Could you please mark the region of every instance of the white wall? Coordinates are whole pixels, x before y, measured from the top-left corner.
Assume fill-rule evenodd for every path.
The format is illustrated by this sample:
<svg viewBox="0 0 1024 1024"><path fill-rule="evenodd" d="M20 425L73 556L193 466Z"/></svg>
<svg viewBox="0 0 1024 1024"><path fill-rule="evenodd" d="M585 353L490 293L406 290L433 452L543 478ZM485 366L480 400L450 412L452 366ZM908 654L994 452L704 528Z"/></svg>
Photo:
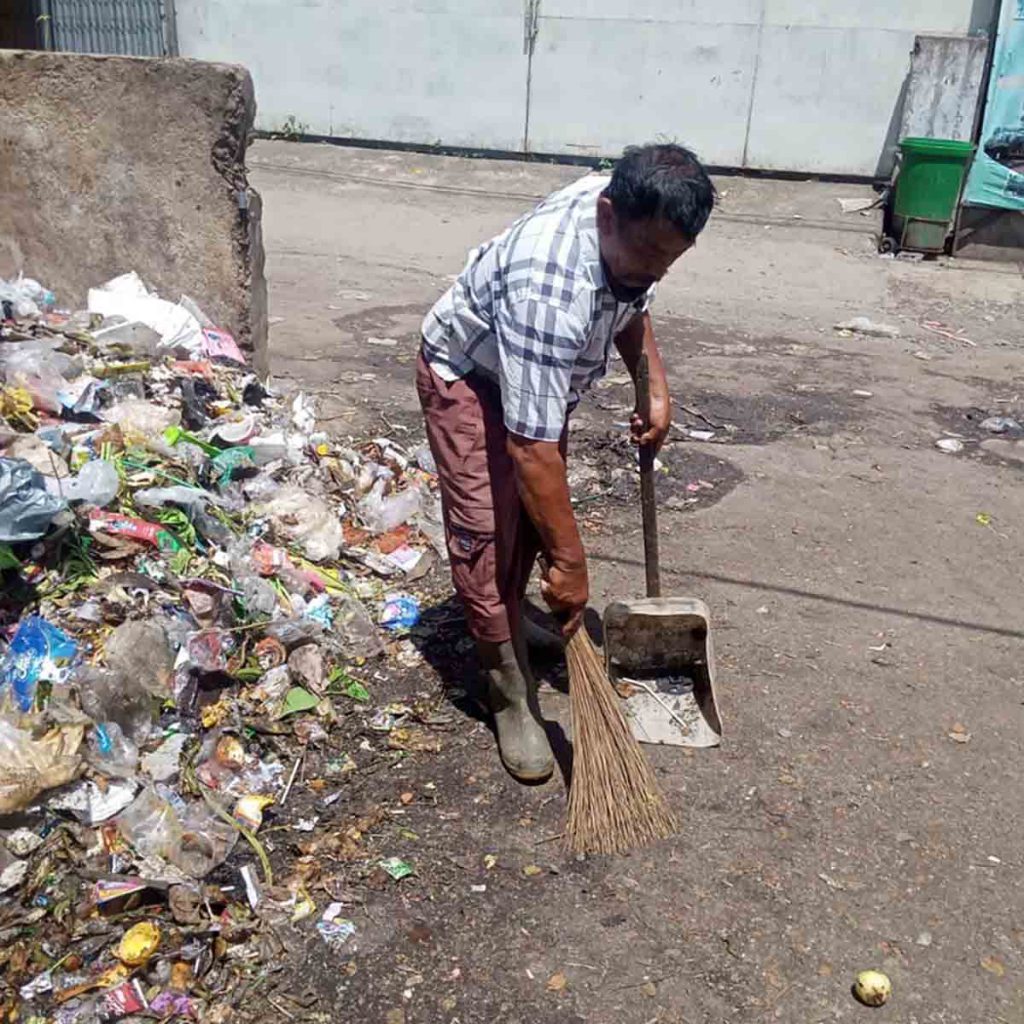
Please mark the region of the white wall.
<svg viewBox="0 0 1024 1024"><path fill-rule="evenodd" d="M275 131L291 116L311 134L509 150L523 148L529 79L528 147L535 152L613 156L627 143L667 137L690 143L713 164L839 173L875 174L891 140L916 33L962 33L987 24L994 0L541 0L532 60L524 52L524 18L528 0L177 0L179 48L182 55L246 63L256 80L259 128Z"/></svg>

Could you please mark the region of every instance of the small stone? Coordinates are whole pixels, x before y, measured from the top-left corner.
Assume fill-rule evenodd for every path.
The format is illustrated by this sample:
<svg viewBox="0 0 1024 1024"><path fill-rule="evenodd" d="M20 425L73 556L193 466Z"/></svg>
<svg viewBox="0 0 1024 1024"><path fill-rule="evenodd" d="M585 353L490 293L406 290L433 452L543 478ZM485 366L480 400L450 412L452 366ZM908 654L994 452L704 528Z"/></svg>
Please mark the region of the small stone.
<svg viewBox="0 0 1024 1024"><path fill-rule="evenodd" d="M400 797L400 801L402 804L407 806L413 802L415 798L413 792L403 792Z"/></svg>
<svg viewBox="0 0 1024 1024"><path fill-rule="evenodd" d="M927 931L922 931L918 936L916 940L916 945L923 947L931 947L933 940L932 934Z"/></svg>
<svg viewBox="0 0 1024 1024"><path fill-rule="evenodd" d="M655 998L657 995L657 988L653 981L648 980L641 988L641 992L648 998Z"/></svg>

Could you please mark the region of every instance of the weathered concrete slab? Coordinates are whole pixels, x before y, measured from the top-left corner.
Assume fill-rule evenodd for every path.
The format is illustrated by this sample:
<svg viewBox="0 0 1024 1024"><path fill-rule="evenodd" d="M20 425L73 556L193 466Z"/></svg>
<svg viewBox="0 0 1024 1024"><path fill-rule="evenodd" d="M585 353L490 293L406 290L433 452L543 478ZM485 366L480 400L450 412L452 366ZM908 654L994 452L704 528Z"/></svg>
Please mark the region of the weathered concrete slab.
<svg viewBox="0 0 1024 1024"><path fill-rule="evenodd" d="M244 160L256 108L251 78L243 67L179 59L130 58L26 51L0 51L0 240L0 277L23 270L54 289L62 306L84 307L88 287L133 268L166 298L190 293L214 321L231 330L262 364L266 356L266 286L263 274L260 199L248 185Z"/></svg>

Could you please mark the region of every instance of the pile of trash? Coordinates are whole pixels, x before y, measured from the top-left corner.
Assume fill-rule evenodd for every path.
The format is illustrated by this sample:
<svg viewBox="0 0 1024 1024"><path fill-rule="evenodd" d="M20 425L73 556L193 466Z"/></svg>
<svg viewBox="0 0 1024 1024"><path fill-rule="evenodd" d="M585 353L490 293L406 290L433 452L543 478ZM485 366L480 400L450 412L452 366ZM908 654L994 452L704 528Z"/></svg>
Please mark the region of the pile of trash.
<svg viewBox="0 0 1024 1024"><path fill-rule="evenodd" d="M235 948L251 941L268 915L296 921L315 908L301 886L274 886L273 865L259 834L264 817L286 801L304 751L324 742L336 718L335 699L366 703L370 695L354 673L417 623L420 602L406 589L445 556L433 464L427 448L410 451L387 437L344 446L319 430L309 397L277 395L251 372L235 340L186 296L173 303L152 294L134 273L91 290L85 312L56 312L53 293L27 278L0 283L0 797L0 1008L4 1019L71 1022L130 1018L226 1020L212 993L223 991ZM432 750L410 707L391 705L377 712L368 728L407 737L411 750ZM333 903L316 926L326 941L346 941L352 927ZM407 864L381 864L392 878L404 877Z"/></svg>

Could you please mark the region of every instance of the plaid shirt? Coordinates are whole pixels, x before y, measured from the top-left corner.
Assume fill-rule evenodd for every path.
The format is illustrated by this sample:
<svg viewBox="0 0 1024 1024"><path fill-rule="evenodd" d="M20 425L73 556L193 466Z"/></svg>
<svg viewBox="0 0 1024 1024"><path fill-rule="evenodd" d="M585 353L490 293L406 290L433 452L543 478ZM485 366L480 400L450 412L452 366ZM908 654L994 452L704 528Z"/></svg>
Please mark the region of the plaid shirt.
<svg viewBox="0 0 1024 1024"><path fill-rule="evenodd" d="M557 441L580 393L606 372L614 337L638 314L649 308L654 288L632 304L617 302L606 284L599 251L595 201L608 183L609 177L590 175L555 193L497 237L473 251L457 281L432 309L423 323L424 351L429 365L443 380L452 381L476 372L500 385L505 427L517 435L536 440Z"/></svg>

